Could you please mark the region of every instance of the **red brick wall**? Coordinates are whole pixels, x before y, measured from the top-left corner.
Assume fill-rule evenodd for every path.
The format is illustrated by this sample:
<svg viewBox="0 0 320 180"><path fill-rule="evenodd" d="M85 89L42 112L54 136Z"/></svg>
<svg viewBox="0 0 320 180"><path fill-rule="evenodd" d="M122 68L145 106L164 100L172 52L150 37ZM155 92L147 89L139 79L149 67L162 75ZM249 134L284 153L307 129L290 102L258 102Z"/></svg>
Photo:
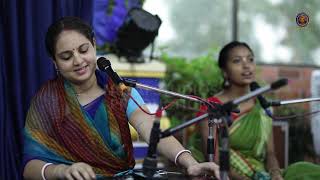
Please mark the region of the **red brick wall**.
<svg viewBox="0 0 320 180"><path fill-rule="evenodd" d="M310 83L311 75L312 71L316 69L315 67L304 67L290 66L268 65L258 65L257 80L261 80L263 82L270 83L275 81L280 78L286 78L290 81L288 85L270 93L275 98L281 100L286 100L303 98L307 98L311 97L310 89L311 85ZM308 109L309 107L309 103L301 103L301 106Z"/></svg>
<svg viewBox="0 0 320 180"><path fill-rule="evenodd" d="M311 97L311 77L312 71L316 69L315 67L306 67L288 66L266 65L258 65L257 80L267 83L271 83L280 78L286 78L290 81L288 85L266 95L268 99L289 100L294 99L307 98ZM275 150L277 158L281 167L285 167L285 154L286 156L285 147L285 132L279 127L274 127L274 137L278 137L274 139L275 146ZM309 112L310 103L300 103L292 105L283 105L292 108L302 108ZM310 116L303 117L303 122L305 126L310 126ZM288 157L291 158L289 155L292 153L289 148ZM287 143L291 143L290 136ZM301 115L298 110L297 115ZM277 117L277 114L274 115Z"/></svg>

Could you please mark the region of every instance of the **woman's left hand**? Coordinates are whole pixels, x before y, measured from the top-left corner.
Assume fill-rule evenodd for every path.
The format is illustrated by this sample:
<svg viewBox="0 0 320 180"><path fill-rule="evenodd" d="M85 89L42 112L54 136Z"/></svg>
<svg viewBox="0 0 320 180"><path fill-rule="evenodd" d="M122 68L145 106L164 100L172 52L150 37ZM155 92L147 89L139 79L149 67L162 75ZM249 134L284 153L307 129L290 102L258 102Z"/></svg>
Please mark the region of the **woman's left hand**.
<svg viewBox="0 0 320 180"><path fill-rule="evenodd" d="M271 169L270 171L270 175L272 180L283 180L282 174L280 169L278 168L276 169Z"/></svg>
<svg viewBox="0 0 320 180"><path fill-rule="evenodd" d="M221 179L220 178L219 166L216 164L212 162L206 162L202 163L198 163L188 167L187 170L188 175L193 176L210 175L214 175L217 179Z"/></svg>

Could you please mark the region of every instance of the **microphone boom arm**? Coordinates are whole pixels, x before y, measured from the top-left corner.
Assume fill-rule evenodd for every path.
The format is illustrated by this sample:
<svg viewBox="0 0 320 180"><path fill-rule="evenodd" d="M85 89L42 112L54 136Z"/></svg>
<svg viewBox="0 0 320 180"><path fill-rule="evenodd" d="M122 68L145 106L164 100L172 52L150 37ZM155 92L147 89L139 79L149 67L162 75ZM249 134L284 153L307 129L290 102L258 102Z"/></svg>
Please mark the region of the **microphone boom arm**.
<svg viewBox="0 0 320 180"><path fill-rule="evenodd" d="M291 100L277 101L271 101L270 104L272 106L289 105L288 104L302 103L314 101L320 101L320 98L306 98L304 99L295 99Z"/></svg>
<svg viewBox="0 0 320 180"><path fill-rule="evenodd" d="M124 84L131 87L136 87L148 90L152 90L158 92L162 94L164 94L188 100L200 103L204 103L204 102L196 98L191 97L187 95L180 94L172 91L169 91L161 89L154 87L139 83L132 81L133 80L124 79Z"/></svg>
<svg viewBox="0 0 320 180"><path fill-rule="evenodd" d="M227 112L231 112L234 107L239 104L252 98L259 95L267 92L273 90L277 89L287 84L287 81L285 81L282 79L275 82L270 85L257 89L249 93L234 100L232 100L223 104L221 109ZM207 113L202 115L179 125L175 127L171 128L168 129L161 133L162 138L165 137L169 136L178 131L191 125L209 117L209 114ZM224 113L222 113L217 113L217 115L220 115ZM216 118L221 118L219 117L213 117ZM273 85L276 84L276 86Z"/></svg>

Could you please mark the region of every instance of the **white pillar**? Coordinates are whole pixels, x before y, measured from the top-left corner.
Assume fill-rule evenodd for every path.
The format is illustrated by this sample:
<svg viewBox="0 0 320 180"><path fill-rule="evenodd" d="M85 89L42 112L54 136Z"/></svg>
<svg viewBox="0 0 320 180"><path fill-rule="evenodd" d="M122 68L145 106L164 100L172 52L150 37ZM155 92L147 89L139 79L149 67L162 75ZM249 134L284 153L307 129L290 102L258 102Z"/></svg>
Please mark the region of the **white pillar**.
<svg viewBox="0 0 320 180"><path fill-rule="evenodd" d="M319 134L320 130L320 113L316 113L316 114L312 116L311 121L311 128L313 137L314 147L317 155L320 155L320 138ZM311 96L316 98L320 97L320 70L314 70L313 72L312 70L311 81ZM311 110L312 112L320 110L320 102L316 101L315 101L311 103Z"/></svg>

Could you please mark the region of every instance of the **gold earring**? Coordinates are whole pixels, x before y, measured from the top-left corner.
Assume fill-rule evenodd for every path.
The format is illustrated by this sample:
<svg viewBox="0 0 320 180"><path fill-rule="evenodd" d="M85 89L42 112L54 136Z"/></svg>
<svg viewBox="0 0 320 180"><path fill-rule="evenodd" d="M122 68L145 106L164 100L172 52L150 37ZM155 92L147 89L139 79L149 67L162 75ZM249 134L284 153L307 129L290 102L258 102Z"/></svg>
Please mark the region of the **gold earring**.
<svg viewBox="0 0 320 180"><path fill-rule="evenodd" d="M223 87L224 88L229 88L231 85L228 79L229 78L224 78Z"/></svg>

